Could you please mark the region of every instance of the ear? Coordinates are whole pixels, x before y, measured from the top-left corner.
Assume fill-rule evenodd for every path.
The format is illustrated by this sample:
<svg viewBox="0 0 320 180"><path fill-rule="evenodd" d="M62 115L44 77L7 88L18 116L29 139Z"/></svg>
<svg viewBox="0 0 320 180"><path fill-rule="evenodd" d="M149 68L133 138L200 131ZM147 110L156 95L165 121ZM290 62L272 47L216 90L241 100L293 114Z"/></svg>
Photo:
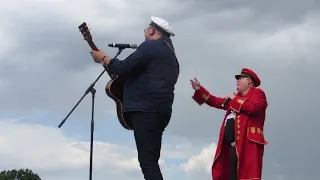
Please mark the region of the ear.
<svg viewBox="0 0 320 180"><path fill-rule="evenodd" d="M249 84L250 84L255 87L255 85L254 80L253 82L251 78L247 78L249 79Z"/></svg>
<svg viewBox="0 0 320 180"><path fill-rule="evenodd" d="M154 35L156 32L155 28L153 27L151 27L150 31L150 35Z"/></svg>

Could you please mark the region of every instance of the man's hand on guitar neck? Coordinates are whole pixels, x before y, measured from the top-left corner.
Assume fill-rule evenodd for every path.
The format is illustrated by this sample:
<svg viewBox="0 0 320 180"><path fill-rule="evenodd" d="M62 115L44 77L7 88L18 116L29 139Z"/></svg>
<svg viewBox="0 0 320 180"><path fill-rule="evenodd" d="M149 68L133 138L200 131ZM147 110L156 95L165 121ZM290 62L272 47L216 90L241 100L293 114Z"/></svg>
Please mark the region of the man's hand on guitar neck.
<svg viewBox="0 0 320 180"><path fill-rule="evenodd" d="M109 63L111 59L110 57L106 56L105 55L103 50L96 51L92 50L90 52L91 56L92 54L93 60L97 63L101 63L102 59L104 62L104 64L109 64Z"/></svg>

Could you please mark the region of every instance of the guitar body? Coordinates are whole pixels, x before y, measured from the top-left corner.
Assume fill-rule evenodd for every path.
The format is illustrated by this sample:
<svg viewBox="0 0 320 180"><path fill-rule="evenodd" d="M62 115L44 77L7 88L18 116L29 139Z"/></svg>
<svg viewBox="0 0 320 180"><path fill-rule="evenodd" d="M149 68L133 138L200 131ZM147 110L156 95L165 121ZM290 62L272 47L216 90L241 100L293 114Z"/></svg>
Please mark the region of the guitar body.
<svg viewBox="0 0 320 180"><path fill-rule="evenodd" d="M120 123L124 128L128 130L132 130L133 128L129 126L124 117L122 112L123 102L123 95L124 83L125 83L124 79L118 76L111 75L111 74L106 70L109 75L111 79L107 84L105 88L105 91L108 96L112 99L113 99L116 104L116 110L118 119ZM88 43L92 50L99 51L99 50L96 46L92 40L92 37L90 32L85 22L82 23L82 24L78 26L78 27L84 38Z"/></svg>
<svg viewBox="0 0 320 180"><path fill-rule="evenodd" d="M128 130L132 130L133 128L129 126L129 124L125 119L122 112L123 102L123 95L124 83L125 83L124 79L118 76L108 82L105 88L105 91L108 96L112 99L113 99L116 104L116 110L118 119L120 123L124 128Z"/></svg>

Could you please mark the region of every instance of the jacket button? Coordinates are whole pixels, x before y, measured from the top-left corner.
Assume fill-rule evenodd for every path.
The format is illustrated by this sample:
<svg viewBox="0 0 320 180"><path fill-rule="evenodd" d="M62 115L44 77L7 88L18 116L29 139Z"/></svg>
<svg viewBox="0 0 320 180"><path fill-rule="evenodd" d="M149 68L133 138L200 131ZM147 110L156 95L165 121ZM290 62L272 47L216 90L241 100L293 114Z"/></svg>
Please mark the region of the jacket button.
<svg viewBox="0 0 320 180"><path fill-rule="evenodd" d="M261 130L260 132L260 128L257 128L257 131L260 135Z"/></svg>

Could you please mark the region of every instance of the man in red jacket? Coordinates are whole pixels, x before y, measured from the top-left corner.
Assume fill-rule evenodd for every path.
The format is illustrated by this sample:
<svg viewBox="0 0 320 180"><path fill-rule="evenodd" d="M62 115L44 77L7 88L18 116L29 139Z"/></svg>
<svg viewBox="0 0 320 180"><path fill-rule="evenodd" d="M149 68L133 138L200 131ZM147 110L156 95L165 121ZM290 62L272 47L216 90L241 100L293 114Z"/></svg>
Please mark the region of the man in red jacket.
<svg viewBox="0 0 320 180"><path fill-rule="evenodd" d="M261 81L255 72L247 68L243 68L240 74L235 76L237 84L237 94L231 93L226 97L223 98L212 95L202 86L196 78L194 80L190 80L195 92L192 98L200 105L205 103L209 106L224 110L227 110L220 130L220 134L216 152L212 166L212 176L213 180L261 180L264 149L264 145L268 143L264 137L264 124L266 113L266 109L268 105L264 91L257 87L260 85Z"/></svg>

